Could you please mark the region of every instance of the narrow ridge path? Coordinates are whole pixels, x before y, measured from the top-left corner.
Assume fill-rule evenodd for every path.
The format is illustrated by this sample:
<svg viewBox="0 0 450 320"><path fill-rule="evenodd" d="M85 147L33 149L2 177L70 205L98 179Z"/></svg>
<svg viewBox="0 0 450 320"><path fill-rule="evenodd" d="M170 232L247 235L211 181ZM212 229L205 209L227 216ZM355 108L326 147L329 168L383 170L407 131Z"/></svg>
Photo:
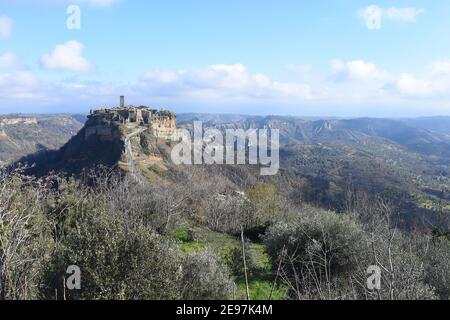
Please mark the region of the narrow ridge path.
<svg viewBox="0 0 450 320"><path fill-rule="evenodd" d="M140 184L145 184L148 182L144 176L142 174L138 168L137 170L133 157L133 153L132 149L131 138L138 135L147 130L149 129L147 128L141 128L132 133L127 135L124 142L125 144L125 153L127 160L129 171L131 175L136 182Z"/></svg>

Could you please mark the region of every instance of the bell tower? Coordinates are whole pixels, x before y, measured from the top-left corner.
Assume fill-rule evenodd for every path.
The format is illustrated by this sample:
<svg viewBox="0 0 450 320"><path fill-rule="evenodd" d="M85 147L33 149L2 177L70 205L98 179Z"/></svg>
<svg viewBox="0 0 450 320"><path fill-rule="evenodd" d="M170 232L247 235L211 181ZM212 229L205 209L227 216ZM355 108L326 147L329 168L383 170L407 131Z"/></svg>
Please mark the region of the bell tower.
<svg viewBox="0 0 450 320"><path fill-rule="evenodd" d="M124 96L120 96L120 108L124 108L125 106L125 97Z"/></svg>

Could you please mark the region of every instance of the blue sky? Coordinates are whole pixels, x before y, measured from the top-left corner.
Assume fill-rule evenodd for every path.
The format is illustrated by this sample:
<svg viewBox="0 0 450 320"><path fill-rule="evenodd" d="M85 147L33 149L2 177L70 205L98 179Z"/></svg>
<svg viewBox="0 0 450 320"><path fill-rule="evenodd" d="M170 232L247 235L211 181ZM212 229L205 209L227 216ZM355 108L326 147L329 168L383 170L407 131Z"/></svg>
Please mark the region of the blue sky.
<svg viewBox="0 0 450 320"><path fill-rule="evenodd" d="M117 104L119 94L125 94L129 103L171 108L178 112L217 112L259 114L281 114L329 116L389 116L450 115L450 2L443 0L426 1L288 0L271 1L265 0L164 0L0 0L0 112L83 112L96 107ZM81 11L80 29L67 29L68 5L77 5Z"/></svg>

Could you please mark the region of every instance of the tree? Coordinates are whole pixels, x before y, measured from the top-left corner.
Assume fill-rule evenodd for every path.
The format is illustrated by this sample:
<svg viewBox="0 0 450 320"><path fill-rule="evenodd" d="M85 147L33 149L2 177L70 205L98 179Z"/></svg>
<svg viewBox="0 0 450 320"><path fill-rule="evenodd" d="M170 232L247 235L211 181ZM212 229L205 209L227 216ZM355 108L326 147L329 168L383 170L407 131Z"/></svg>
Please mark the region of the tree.
<svg viewBox="0 0 450 320"><path fill-rule="evenodd" d="M247 202L246 211L246 215L244 218L243 224L246 229L269 225L274 220L279 208L277 191L274 185L265 183L260 183L246 191Z"/></svg>

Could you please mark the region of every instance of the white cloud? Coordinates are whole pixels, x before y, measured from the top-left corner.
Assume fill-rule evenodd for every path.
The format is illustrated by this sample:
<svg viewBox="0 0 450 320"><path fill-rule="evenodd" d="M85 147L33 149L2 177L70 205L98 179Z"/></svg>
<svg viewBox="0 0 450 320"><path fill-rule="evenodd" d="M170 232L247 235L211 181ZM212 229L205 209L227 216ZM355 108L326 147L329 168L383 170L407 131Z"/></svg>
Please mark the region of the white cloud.
<svg viewBox="0 0 450 320"><path fill-rule="evenodd" d="M59 70L83 73L92 71L96 68L91 64L82 56L82 52L84 48L83 44L73 40L67 42L63 44L57 45L54 49L52 53L48 54L44 54L41 59L41 64L43 68L50 69Z"/></svg>
<svg viewBox="0 0 450 320"><path fill-rule="evenodd" d="M17 56L11 53L0 54L0 98L5 104L9 101L16 101L23 102L29 100L42 98L41 91L37 88L40 86L40 82L35 75L26 68Z"/></svg>
<svg viewBox="0 0 450 320"><path fill-rule="evenodd" d="M359 10L358 14L364 21L368 29L377 30L382 29L382 21L386 20L394 22L400 22L407 23L415 22L417 18L420 14L424 13L424 10L420 8L409 7L401 8L394 7L386 8L382 8L376 5L371 5L363 9Z"/></svg>
<svg viewBox="0 0 450 320"><path fill-rule="evenodd" d="M266 108L271 113L277 113L284 108L294 107L325 107L332 111L333 106L345 108L344 110L358 110L362 108L367 111L383 108L387 110L396 106L408 108L420 106L424 111L431 106L450 114L447 102L450 98L450 61L437 61L429 66L422 75L407 73L397 73L385 71L373 63L360 59L345 61L338 59L332 61L330 70L321 73L310 66L289 66L288 72L292 72L292 77L282 77L276 80L262 73L250 72L243 64L219 64L183 70L149 70L133 83L125 82L86 81L82 74L51 83L44 81L28 70L13 53L2 53L0 57L0 99L7 105L17 106L30 105L66 106L92 108L106 106L116 102L118 95L125 94L134 103L142 103L166 108L194 106L210 110L234 108L243 112L259 112L254 107ZM316 110L324 114L321 108Z"/></svg>
<svg viewBox="0 0 450 320"><path fill-rule="evenodd" d="M402 8L390 7L392 8L385 9L383 13L383 16L387 19L394 21L405 22L415 22L418 15L422 14L424 11L423 9L410 7L408 8Z"/></svg>
<svg viewBox="0 0 450 320"><path fill-rule="evenodd" d="M430 68L430 74L434 77L446 77L450 76L450 61L437 61L433 63Z"/></svg>
<svg viewBox="0 0 450 320"><path fill-rule="evenodd" d="M179 78L179 76L177 72L170 71L152 70L153 71L148 71L144 73L143 78L144 79L148 81L154 81L162 83L175 83Z"/></svg>
<svg viewBox="0 0 450 320"><path fill-rule="evenodd" d="M425 73L422 77L416 76L411 74L403 73L396 77L394 80L387 83L386 87L390 92L404 96L413 98L416 97L428 98L432 99L441 98L448 100L450 97L450 61L436 61L428 67Z"/></svg>
<svg viewBox="0 0 450 320"><path fill-rule="evenodd" d="M361 60L357 60L349 61L345 63L338 59L336 59L331 62L331 67L334 75L336 79L341 80L356 80L360 81L373 80L385 80L390 78L390 74L387 72L378 68L375 64Z"/></svg>
<svg viewBox="0 0 450 320"><path fill-rule="evenodd" d="M14 23L12 19L7 16L3 15L1 15L0 18L0 37L7 38L11 36L13 31L13 27Z"/></svg>
<svg viewBox="0 0 450 320"><path fill-rule="evenodd" d="M204 67L178 71L173 71L151 70L145 73L142 78L142 82L148 90L157 94L174 95L178 96L193 97L197 99L216 99L220 98L234 100L257 99L278 99L295 98L308 100L312 98L312 93L308 84L299 83L279 82L273 81L266 75L257 73L253 74L249 72L243 64L218 64Z"/></svg>
<svg viewBox="0 0 450 320"><path fill-rule="evenodd" d="M14 70L20 68L22 64L20 60L17 56L12 53L8 52L7 52L3 54L0 54L0 71L10 70Z"/></svg>
<svg viewBox="0 0 450 320"><path fill-rule="evenodd" d="M396 87L399 93L403 95L412 96L422 96L430 94L432 91L432 89L429 82L425 80L418 79L412 75L408 74L401 74L398 78L396 82Z"/></svg>
<svg viewBox="0 0 450 320"><path fill-rule="evenodd" d="M309 67L288 66L295 75L291 81L275 80L267 75L251 72L242 64L220 64L184 70L151 70L145 73L135 85L124 86L98 83L89 83L87 88L77 90L84 95L90 93L94 101L100 93L114 97L120 92L124 92L128 95L135 96L145 101L153 101L157 104L178 105L193 105L214 107L227 106L259 106L277 107L271 112L276 113L279 107L288 106L339 106L369 108L417 107L426 110L432 106L450 114L447 102L450 98L450 61L438 61L430 65L422 76L409 73L397 73L384 70L373 63L359 59L347 61L337 59L332 61L330 70L321 76Z"/></svg>

